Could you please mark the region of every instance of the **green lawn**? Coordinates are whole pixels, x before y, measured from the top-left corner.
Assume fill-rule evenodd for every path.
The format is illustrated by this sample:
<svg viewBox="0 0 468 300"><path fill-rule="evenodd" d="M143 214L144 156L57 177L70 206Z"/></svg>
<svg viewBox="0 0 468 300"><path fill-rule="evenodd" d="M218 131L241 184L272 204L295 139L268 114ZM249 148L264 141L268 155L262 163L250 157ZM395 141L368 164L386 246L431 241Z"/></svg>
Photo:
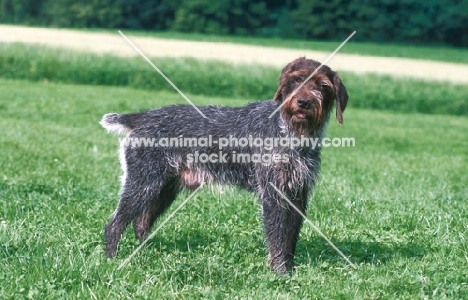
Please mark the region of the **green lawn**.
<svg viewBox="0 0 468 300"><path fill-rule="evenodd" d="M206 189L199 193L120 271L116 267L139 246L129 229L121 241L117 259L109 260L104 256L102 230L117 203L120 171L117 153L117 137L107 134L98 122L104 113L137 111L185 101L176 93L138 90L127 87L85 86L0 79L0 126L3 130L1 141L0 212L0 298L71 299L145 298L150 299L235 299L314 299L385 298L389 299L448 298L457 299L468 298L468 218L467 205L468 185L467 118L462 116L408 114L351 108L345 112L345 126L340 126L332 119L328 132L329 137L355 137L356 148L324 148L321 181L310 200L308 216L359 268L354 271L308 224L303 227L296 257L297 271L281 278L268 270L258 203L252 194L232 188ZM241 105L240 99L207 97L187 94L198 105L208 104ZM180 195L172 210L186 198L186 193Z"/></svg>

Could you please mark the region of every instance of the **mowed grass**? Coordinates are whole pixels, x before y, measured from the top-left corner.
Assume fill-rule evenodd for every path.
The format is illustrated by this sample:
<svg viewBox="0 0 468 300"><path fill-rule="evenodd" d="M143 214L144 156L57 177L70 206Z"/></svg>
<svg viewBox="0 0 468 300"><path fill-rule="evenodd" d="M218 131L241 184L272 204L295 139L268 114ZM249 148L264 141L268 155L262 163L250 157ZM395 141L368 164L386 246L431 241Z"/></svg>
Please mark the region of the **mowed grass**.
<svg viewBox="0 0 468 300"><path fill-rule="evenodd" d="M0 185L0 298L67 299L308 299L445 298L462 299L468 297L468 221L467 202L468 188L467 117L405 114L351 108L345 112L345 126L340 126L332 119L327 133L328 137L354 137L357 145L352 148L324 148L321 180L310 200L308 216L359 268L354 271L307 223L302 229L296 257L297 268L291 275L280 277L270 272L267 264L259 205L254 195L234 188L204 189L188 202L123 269L116 269L138 246L131 229L127 230L119 246L118 256L111 260L104 256L102 231L117 203L120 171L117 153L118 137L107 134L98 122L104 113L137 111L185 101L176 93L138 90L127 87L84 86L1 79L0 84L1 170ZM208 104L241 105L245 100L188 95L198 105ZM188 193L182 193L168 212L170 213L184 200Z"/></svg>

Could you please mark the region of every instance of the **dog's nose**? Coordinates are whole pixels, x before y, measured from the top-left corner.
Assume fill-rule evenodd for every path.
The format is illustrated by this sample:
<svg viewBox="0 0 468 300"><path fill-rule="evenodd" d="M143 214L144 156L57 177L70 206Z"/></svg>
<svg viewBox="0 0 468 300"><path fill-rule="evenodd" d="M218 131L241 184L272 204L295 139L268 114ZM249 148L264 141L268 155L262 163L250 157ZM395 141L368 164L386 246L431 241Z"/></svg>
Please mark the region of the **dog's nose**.
<svg viewBox="0 0 468 300"><path fill-rule="evenodd" d="M301 98L297 100L298 104L299 107L303 109L307 109L310 108L311 104L309 100L302 98Z"/></svg>

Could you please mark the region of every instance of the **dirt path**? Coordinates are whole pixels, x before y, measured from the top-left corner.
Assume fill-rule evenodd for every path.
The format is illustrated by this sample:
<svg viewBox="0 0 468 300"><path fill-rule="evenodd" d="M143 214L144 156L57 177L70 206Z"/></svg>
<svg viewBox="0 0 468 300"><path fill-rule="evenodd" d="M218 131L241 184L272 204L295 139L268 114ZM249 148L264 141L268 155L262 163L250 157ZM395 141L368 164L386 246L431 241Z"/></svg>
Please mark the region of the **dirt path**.
<svg viewBox="0 0 468 300"><path fill-rule="evenodd" d="M136 37L129 35L129 39L136 45L149 57L193 57L201 59L214 59L234 63L254 63L274 66L280 68L290 61L300 56L304 56L322 61L328 57L329 53L314 51L244 45L223 43L184 41L143 37ZM364 56L349 54L338 53L328 61L327 65L338 71L348 71L356 73L375 73L386 74L399 77L409 77L463 84L468 84L468 65L412 59ZM135 56L139 54L118 34L94 33L63 29L50 29L0 25L0 42L10 43L17 42L39 44L101 54L106 53L122 56Z"/></svg>

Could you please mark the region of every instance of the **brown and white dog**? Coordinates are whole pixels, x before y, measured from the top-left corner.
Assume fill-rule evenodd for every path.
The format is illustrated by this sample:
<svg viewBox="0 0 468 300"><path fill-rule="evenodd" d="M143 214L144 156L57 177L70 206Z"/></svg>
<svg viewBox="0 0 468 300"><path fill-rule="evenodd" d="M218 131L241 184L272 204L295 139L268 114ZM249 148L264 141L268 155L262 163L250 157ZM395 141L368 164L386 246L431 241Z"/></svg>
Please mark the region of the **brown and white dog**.
<svg viewBox="0 0 468 300"><path fill-rule="evenodd" d="M110 257L116 256L118 243L124 230L132 220L136 237L141 241L145 240L154 222L172 203L182 188L194 189L203 183L217 183L237 186L256 193L261 201L264 226L271 268L282 275L292 269L295 250L303 218L286 203L270 183L274 185L296 205L301 211L305 213L309 192L316 182L320 165L320 147L311 147L307 145L285 145L282 141L295 138L321 138L335 102L338 123L343 123L342 114L347 105L348 94L338 75L327 66L323 66L306 82L307 78L320 66L320 62L300 57L287 65L282 71L279 81L279 87L272 100L252 103L242 107L207 106L198 108L209 118L202 118L195 109L186 105L176 105L143 112L127 114L106 114L100 124L109 131L127 134L126 140L137 141L148 138L155 143L180 138L179 143L165 146L143 143L121 143L121 161L124 174L120 200L115 212L105 229L106 254ZM250 142L259 139L280 142L268 147ZM195 142L208 137L216 141L208 145ZM204 155L206 159L221 155L217 160L196 160ZM189 137L192 141L186 144L182 141L182 137ZM218 141L233 142L226 145ZM240 154L244 155L242 160L237 159ZM280 106L278 113L272 114ZM267 164L265 157L270 158ZM301 88L292 94L302 84Z"/></svg>

